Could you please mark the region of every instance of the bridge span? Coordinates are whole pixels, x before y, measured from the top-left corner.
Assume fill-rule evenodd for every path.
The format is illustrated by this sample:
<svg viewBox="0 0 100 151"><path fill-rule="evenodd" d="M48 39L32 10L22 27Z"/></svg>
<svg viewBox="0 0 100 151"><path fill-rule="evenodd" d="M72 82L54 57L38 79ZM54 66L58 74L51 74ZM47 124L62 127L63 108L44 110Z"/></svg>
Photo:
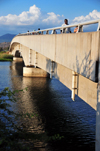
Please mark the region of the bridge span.
<svg viewBox="0 0 100 151"><path fill-rule="evenodd" d="M19 52L23 59L25 66L23 71L24 71L23 75L26 76L33 76L34 78L34 74L35 70L39 70L43 69L43 73L44 77L46 75L44 71L45 71L50 74L50 77L54 76L56 78L70 89L72 90L72 99L75 100L75 94L77 95L93 108L96 110L96 151L100 151L100 20L93 22L94 23L99 23L98 28L96 32L82 32L82 28L86 23L83 24L78 24L78 33L49 34L48 29L44 30L41 30L41 34L39 36L38 31L34 32L34 36L32 32L18 35L12 40L10 48L10 51L15 57L17 52ZM56 29L61 29L66 27L60 27L58 28L52 28L53 32L54 33ZM69 25L65 28L77 26L75 25ZM87 24L93 23L92 22L88 22ZM46 34L43 34L44 31L46 31ZM35 67L39 67L38 69Z"/></svg>

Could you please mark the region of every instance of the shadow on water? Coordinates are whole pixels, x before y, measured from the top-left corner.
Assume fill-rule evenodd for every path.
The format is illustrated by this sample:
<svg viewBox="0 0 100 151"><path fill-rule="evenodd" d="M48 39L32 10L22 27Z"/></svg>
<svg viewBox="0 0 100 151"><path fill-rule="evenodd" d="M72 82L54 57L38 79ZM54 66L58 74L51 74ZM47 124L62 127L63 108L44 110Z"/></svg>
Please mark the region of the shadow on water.
<svg viewBox="0 0 100 151"><path fill-rule="evenodd" d="M24 94L21 97L21 102L16 106L17 110L30 111L34 111L40 115L42 122L42 126L41 130L45 131L48 136L53 136L57 134L61 135L59 136L63 136L65 137L60 140L56 140L48 142L53 151L64 151L68 150L69 151L73 150L82 151L90 151L88 150L94 151L95 149L95 113L96 115L95 110L94 110L82 100L78 97L76 95L76 100L74 103L71 99L71 91L57 80L54 77L51 81L51 79L39 78L28 78L22 77L22 73L21 68L22 67L17 64L14 69L12 64L11 69L12 86L16 89L21 89L27 87L28 87L28 91Z"/></svg>
<svg viewBox="0 0 100 151"><path fill-rule="evenodd" d="M44 90L38 89L35 86L36 91L31 94L34 96L35 96L35 100L37 100L35 104L36 104L38 111L42 118L45 126L45 130L46 130L49 136L51 136L56 134L60 134L60 136L64 136L65 137L61 140L52 142L51 145L54 149L55 150L64 150L62 151L68 150L72 150L75 148L78 150L94 150L95 130L95 111L91 108L84 102L80 99L77 96L76 101L77 102L72 102L72 100L70 98L70 90L65 87L60 83L57 80L53 79L52 81L50 80L47 81L47 85L41 89L43 89ZM39 92L39 96L37 98L37 91ZM59 87L60 89L56 88Z"/></svg>

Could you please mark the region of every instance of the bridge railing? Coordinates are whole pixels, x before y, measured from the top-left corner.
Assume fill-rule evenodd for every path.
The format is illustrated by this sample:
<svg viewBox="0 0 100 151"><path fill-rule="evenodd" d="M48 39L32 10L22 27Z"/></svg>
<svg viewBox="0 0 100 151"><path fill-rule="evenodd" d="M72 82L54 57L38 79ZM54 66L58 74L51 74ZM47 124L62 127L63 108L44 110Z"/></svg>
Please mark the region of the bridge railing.
<svg viewBox="0 0 100 151"><path fill-rule="evenodd" d="M52 31L52 34L56 34L56 30L60 30L65 31L63 33L67 31L68 28L76 27L77 26L78 27L77 34L79 32L83 32L83 26L86 25L94 24L98 23L97 31L99 31L100 29L100 18L99 20L95 20L81 23L69 25L57 27L45 29L41 30L33 31L25 33L19 34L16 36L29 35L33 34L31 35L36 34L40 34L38 33L44 34L45 31L45 34L49 34L49 31Z"/></svg>

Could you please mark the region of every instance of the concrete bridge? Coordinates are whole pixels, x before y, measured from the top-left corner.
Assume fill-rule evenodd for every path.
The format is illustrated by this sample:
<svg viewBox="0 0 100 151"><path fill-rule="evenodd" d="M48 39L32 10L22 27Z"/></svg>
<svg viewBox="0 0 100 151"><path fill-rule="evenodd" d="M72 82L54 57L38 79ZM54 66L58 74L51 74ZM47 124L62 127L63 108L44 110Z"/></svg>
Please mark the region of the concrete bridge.
<svg viewBox="0 0 100 151"><path fill-rule="evenodd" d="M34 77L47 77L49 72L51 78L53 76L63 83L65 85L70 89L72 90L72 99L75 100L75 94L76 94L81 98L88 104L93 108L96 110L96 151L100 151L100 20L95 20L97 21L93 21L79 24L71 25L67 25L67 26L48 29L26 33L17 35L11 42L10 51L16 58L13 59L18 60L20 60L19 61L23 59L25 66L23 70L23 76ZM96 32L83 32L83 26L85 25L92 24L96 24L94 23L98 23L98 27ZM66 33L66 29L70 27L74 27L78 25L78 29L77 33L71 33L55 34L55 31L61 29L65 31ZM54 34L50 34L48 33L52 30ZM22 56L22 58L18 58L18 56ZM41 34L38 33L41 32Z"/></svg>

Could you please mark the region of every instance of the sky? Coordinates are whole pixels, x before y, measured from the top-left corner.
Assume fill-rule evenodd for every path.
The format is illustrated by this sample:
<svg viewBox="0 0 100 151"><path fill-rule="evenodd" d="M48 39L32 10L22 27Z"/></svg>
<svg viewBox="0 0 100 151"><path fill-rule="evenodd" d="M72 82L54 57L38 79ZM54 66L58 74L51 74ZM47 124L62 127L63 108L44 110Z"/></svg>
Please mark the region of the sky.
<svg viewBox="0 0 100 151"><path fill-rule="evenodd" d="M0 0L0 36L8 33L12 34L25 33L29 30L30 31L37 30L38 28L42 29L55 27L60 26L64 23L64 19L67 18L69 22L69 24L73 24L77 23L84 22L92 20L100 19L100 0L47 0L49 1L45 0ZM95 25L90 28L95 29L96 27ZM88 25L87 28L88 29L89 29Z"/></svg>

